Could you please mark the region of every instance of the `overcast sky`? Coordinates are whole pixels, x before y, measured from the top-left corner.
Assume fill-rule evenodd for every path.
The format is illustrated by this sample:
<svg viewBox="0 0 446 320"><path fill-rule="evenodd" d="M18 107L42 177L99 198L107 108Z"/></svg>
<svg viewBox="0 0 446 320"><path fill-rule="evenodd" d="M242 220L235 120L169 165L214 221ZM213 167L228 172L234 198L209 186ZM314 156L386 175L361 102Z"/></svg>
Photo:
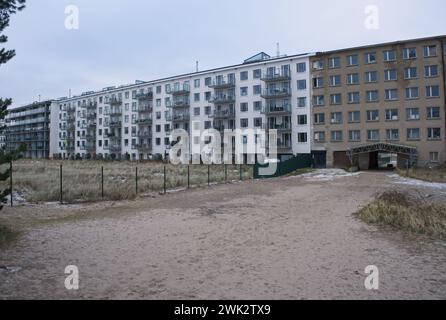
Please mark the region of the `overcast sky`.
<svg viewBox="0 0 446 320"><path fill-rule="evenodd" d="M10 37L6 47L16 49L18 55L5 65L0 66L0 97L13 97L15 106L38 100L40 94L42 99L68 96L69 88L75 94L108 86L131 83L137 80L148 80L195 71L195 61L199 60L200 70L240 63L246 58L261 51L274 55L279 41L281 54L294 54L343 48L353 46L406 39L446 34L446 2L441 0L349 0L327 1L275 0L109 0L27 0L27 8L13 17L10 26L4 33ZM65 8L69 5L76 5L79 9L79 30L68 30L65 26ZM364 23L367 17L365 9L369 4L379 8L379 26L378 30L365 28Z"/></svg>

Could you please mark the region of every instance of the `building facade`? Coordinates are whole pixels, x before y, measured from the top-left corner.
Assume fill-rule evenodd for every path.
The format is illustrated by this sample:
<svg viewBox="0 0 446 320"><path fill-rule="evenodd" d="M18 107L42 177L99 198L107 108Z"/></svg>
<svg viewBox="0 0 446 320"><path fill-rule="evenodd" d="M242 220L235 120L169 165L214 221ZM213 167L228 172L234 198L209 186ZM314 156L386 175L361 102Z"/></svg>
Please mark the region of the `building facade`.
<svg viewBox="0 0 446 320"><path fill-rule="evenodd" d="M50 129L51 125L50 116L57 105L55 101L49 100L50 101L37 102L24 106L10 110L5 119L6 126L5 133L5 149L9 152L18 150L24 146L26 151L23 152L23 156L27 158L48 158L50 155ZM57 122L52 124L57 125Z"/></svg>
<svg viewBox="0 0 446 320"><path fill-rule="evenodd" d="M315 155L326 157L326 165L344 167L350 162L347 151L352 148L369 144L384 143L391 145L411 146L417 148L418 166L431 162L445 163L445 124L445 36L361 47L319 53L311 58L312 114L312 150ZM368 153L360 156L364 167L368 167Z"/></svg>
<svg viewBox="0 0 446 320"><path fill-rule="evenodd" d="M278 129L277 143L279 156L284 159L293 155L310 153L311 114L309 81L310 77L309 64L309 54L272 58L262 53L246 60L243 64L147 82L138 82L133 85L106 88L98 92L87 92L79 96L59 100L57 109L53 116L55 120L52 130L55 143L51 144L50 156L56 158L100 158L142 160L168 156L171 146L170 136L172 129L183 129L190 133L192 129L202 131L213 128L220 131L239 128ZM191 150L194 144L201 144L195 139L191 139ZM246 143L244 135L242 143Z"/></svg>

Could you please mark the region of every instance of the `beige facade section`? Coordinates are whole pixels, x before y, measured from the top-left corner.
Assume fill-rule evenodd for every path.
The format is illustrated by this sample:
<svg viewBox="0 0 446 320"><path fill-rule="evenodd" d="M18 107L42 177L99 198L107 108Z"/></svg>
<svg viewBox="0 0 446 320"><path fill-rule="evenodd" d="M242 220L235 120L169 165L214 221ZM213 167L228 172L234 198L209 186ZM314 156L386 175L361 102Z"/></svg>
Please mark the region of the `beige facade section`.
<svg viewBox="0 0 446 320"><path fill-rule="evenodd" d="M445 80L444 82L445 37L430 38L320 53L311 58L312 98L312 150L327 150L327 166L343 166L344 153L349 147L379 142L415 146L418 151L418 167L431 162L444 163L446 159L445 124ZM391 94L397 93L396 100L386 99L386 90L391 90ZM359 92L359 101L349 101L349 96L356 99ZM379 117L375 120L367 116L376 116L375 109ZM408 94L413 95L413 99L406 96L406 90ZM323 97L324 105L318 105ZM425 72L432 73L429 77ZM349 79L354 81L349 85ZM432 98L429 93L435 93Z"/></svg>

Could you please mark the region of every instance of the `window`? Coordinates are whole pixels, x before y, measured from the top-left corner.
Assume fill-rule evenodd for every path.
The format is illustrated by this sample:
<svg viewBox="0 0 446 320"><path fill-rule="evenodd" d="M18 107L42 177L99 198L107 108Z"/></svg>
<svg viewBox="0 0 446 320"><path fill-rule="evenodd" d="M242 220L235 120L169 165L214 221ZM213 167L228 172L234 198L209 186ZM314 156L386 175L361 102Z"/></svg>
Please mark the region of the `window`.
<svg viewBox="0 0 446 320"><path fill-rule="evenodd" d="M385 92L385 99L388 100L398 100L398 90L396 89L386 89Z"/></svg>
<svg viewBox="0 0 446 320"><path fill-rule="evenodd" d="M254 101L253 106L254 111L259 111L263 108L262 107L261 101Z"/></svg>
<svg viewBox="0 0 446 320"><path fill-rule="evenodd" d="M341 84L341 76L339 75L332 75L334 76L330 76L330 86L340 86Z"/></svg>
<svg viewBox="0 0 446 320"><path fill-rule="evenodd" d="M257 117L255 118L254 119L254 127L261 127L262 125L262 119L261 117Z"/></svg>
<svg viewBox="0 0 446 320"><path fill-rule="evenodd" d="M419 140L420 138L420 129L418 128L410 128L408 129L407 130L407 140Z"/></svg>
<svg viewBox="0 0 446 320"><path fill-rule="evenodd" d="M324 86L324 81L323 77L315 77L317 78L313 78L313 88L319 88Z"/></svg>
<svg viewBox="0 0 446 320"><path fill-rule="evenodd" d="M347 84L352 85L360 84L359 83L359 74L357 73L353 73L355 74L348 74L347 77Z"/></svg>
<svg viewBox="0 0 446 320"><path fill-rule="evenodd" d="M360 93L358 92L349 92L348 95L348 102L349 104L353 104L360 103Z"/></svg>
<svg viewBox="0 0 446 320"><path fill-rule="evenodd" d="M165 124L164 127L164 131L165 133L169 133L170 131L170 124Z"/></svg>
<svg viewBox="0 0 446 320"><path fill-rule="evenodd" d="M441 128L428 128L427 131L428 140L441 140Z"/></svg>
<svg viewBox="0 0 446 320"><path fill-rule="evenodd" d="M371 53L366 53L365 56L365 63L368 64L372 64L377 62L376 52L369 52Z"/></svg>
<svg viewBox="0 0 446 320"><path fill-rule="evenodd" d="M298 90L305 90L306 88L306 80L298 80L297 83Z"/></svg>
<svg viewBox="0 0 446 320"><path fill-rule="evenodd" d="M439 119L440 117L440 107L427 107L427 119Z"/></svg>
<svg viewBox="0 0 446 320"><path fill-rule="evenodd" d="M425 66L425 77L437 77L438 75L438 65L432 65L428 66Z"/></svg>
<svg viewBox="0 0 446 320"><path fill-rule="evenodd" d="M368 110L367 113L367 121L372 122L380 121L379 120L379 110Z"/></svg>
<svg viewBox="0 0 446 320"><path fill-rule="evenodd" d="M156 125L155 130L157 133L161 132L161 125Z"/></svg>
<svg viewBox="0 0 446 320"><path fill-rule="evenodd" d="M419 96L419 92L418 87L412 87L410 88L406 88L406 99L417 99Z"/></svg>
<svg viewBox="0 0 446 320"><path fill-rule="evenodd" d="M240 80L248 80L248 71L243 71L241 72L240 73Z"/></svg>
<svg viewBox="0 0 446 320"><path fill-rule="evenodd" d="M417 72L417 68L415 67L407 67L409 68L405 68L404 75L405 73L405 79L413 79L418 77Z"/></svg>
<svg viewBox="0 0 446 320"><path fill-rule="evenodd" d="M167 136L165 139L164 137L164 143L165 145L169 145L170 144L170 140Z"/></svg>
<svg viewBox="0 0 446 320"><path fill-rule="evenodd" d="M305 97L300 97L296 98L298 99L298 107L301 108L305 108L307 105L307 98Z"/></svg>
<svg viewBox="0 0 446 320"><path fill-rule="evenodd" d="M396 51L394 50L387 50L383 52L383 57L384 61L388 62L391 61L396 61Z"/></svg>
<svg viewBox="0 0 446 320"><path fill-rule="evenodd" d="M322 60L317 60L319 61L314 61L313 64L313 69L318 70L322 70L324 67L324 61Z"/></svg>
<svg viewBox="0 0 446 320"><path fill-rule="evenodd" d="M360 111L351 111L349 112L348 113L348 122L351 123L359 123L360 121Z"/></svg>
<svg viewBox="0 0 446 320"><path fill-rule="evenodd" d="M261 69L256 69L254 70L253 71L253 77L254 79L258 79L261 78Z"/></svg>
<svg viewBox="0 0 446 320"><path fill-rule="evenodd" d="M194 110L194 116L200 116L200 107L195 107Z"/></svg>
<svg viewBox="0 0 446 320"><path fill-rule="evenodd" d="M367 139L370 141L379 141L380 139L380 137L379 130L375 129L371 130L367 130Z"/></svg>
<svg viewBox="0 0 446 320"><path fill-rule="evenodd" d="M210 91L206 91L208 92L205 92L205 101L210 101L211 99L212 93Z"/></svg>
<svg viewBox="0 0 446 320"><path fill-rule="evenodd" d="M358 55L349 55L351 56L347 56L347 65L350 66L357 66L358 64Z"/></svg>
<svg viewBox="0 0 446 320"><path fill-rule="evenodd" d="M332 112L331 115L330 123L333 124L341 124L342 122L342 112Z"/></svg>
<svg viewBox="0 0 446 320"><path fill-rule="evenodd" d="M386 129L386 140L395 141L399 140L399 130L397 129Z"/></svg>
<svg viewBox="0 0 446 320"><path fill-rule="evenodd" d="M426 95L428 98L439 97L439 86L437 85L433 86L427 86L426 89Z"/></svg>
<svg viewBox="0 0 446 320"><path fill-rule="evenodd" d="M328 60L329 64L329 68L332 69L336 68L340 68L341 66L340 58L338 57L332 57L334 58L329 58Z"/></svg>
<svg viewBox="0 0 446 320"><path fill-rule="evenodd" d="M314 132L314 141L317 142L325 142L325 132L323 131L317 131L319 132Z"/></svg>
<svg viewBox="0 0 446 320"><path fill-rule="evenodd" d="M349 130L349 141L360 141L361 139L360 130Z"/></svg>
<svg viewBox="0 0 446 320"><path fill-rule="evenodd" d="M306 143L307 141L307 133L305 132L298 132L298 143Z"/></svg>
<svg viewBox="0 0 446 320"><path fill-rule="evenodd" d="M333 105L337 105L342 104L342 95L340 94L331 94L330 97L330 104Z"/></svg>
<svg viewBox="0 0 446 320"><path fill-rule="evenodd" d="M406 111L406 119L409 120L419 120L420 118L419 108L407 108Z"/></svg>
<svg viewBox="0 0 446 320"><path fill-rule="evenodd" d="M254 95L258 95L261 94L261 85L254 85L253 87L253 91Z"/></svg>
<svg viewBox="0 0 446 320"><path fill-rule="evenodd" d="M437 49L436 45L427 45L429 46L424 46L423 50L424 52L424 57L432 57L437 55Z"/></svg>
<svg viewBox="0 0 446 320"><path fill-rule="evenodd" d="M161 139L160 138L156 138L155 142L156 140L156 144L158 147L161 143Z"/></svg>
<svg viewBox="0 0 446 320"><path fill-rule="evenodd" d="M243 112L247 112L248 110L248 103L241 103L240 106L240 111Z"/></svg>
<svg viewBox="0 0 446 320"><path fill-rule="evenodd" d="M241 86L240 91L241 96L247 96L248 94L248 87L242 87Z"/></svg>
<svg viewBox="0 0 446 320"><path fill-rule="evenodd" d="M211 107L209 106L205 106L205 110L204 108L205 112L204 110L205 115L210 115L211 113Z"/></svg>
<svg viewBox="0 0 446 320"><path fill-rule="evenodd" d="M194 101L196 102L200 101L200 93L194 93Z"/></svg>
<svg viewBox="0 0 446 320"><path fill-rule="evenodd" d="M161 86L157 86L156 89L156 93L159 94L162 92L162 87Z"/></svg>
<svg viewBox="0 0 446 320"><path fill-rule="evenodd" d="M397 79L397 70L395 69L391 69L393 70L385 70L384 75L385 73L385 81L396 81Z"/></svg>
<svg viewBox="0 0 446 320"><path fill-rule="evenodd" d="M386 116L386 121L397 121L398 119L398 109L387 109L385 110Z"/></svg>
<svg viewBox="0 0 446 320"><path fill-rule="evenodd" d="M245 128L248 127L248 120L247 118L244 118L240 119L240 126L241 128Z"/></svg>
<svg viewBox="0 0 446 320"><path fill-rule="evenodd" d="M323 113L315 113L314 116L314 124L324 124L325 122L325 114Z"/></svg>
<svg viewBox="0 0 446 320"><path fill-rule="evenodd" d="M161 99L156 99L156 107L160 107L161 105Z"/></svg>
<svg viewBox="0 0 446 320"><path fill-rule="evenodd" d="M297 72L300 73L306 72L306 63L304 62L302 63L297 63Z"/></svg>
<svg viewBox="0 0 446 320"><path fill-rule="evenodd" d="M331 131L331 141L334 142L341 142L343 139L343 135L342 131Z"/></svg>
<svg viewBox="0 0 446 320"><path fill-rule="evenodd" d="M429 157L431 162L439 162L439 152L429 152Z"/></svg>
<svg viewBox="0 0 446 320"><path fill-rule="evenodd" d="M161 112L157 111L156 114L156 118L157 120L161 119Z"/></svg>
<svg viewBox="0 0 446 320"><path fill-rule="evenodd" d="M210 77L206 77L205 80L205 86L210 86L212 82L212 78Z"/></svg>
<svg viewBox="0 0 446 320"><path fill-rule="evenodd" d="M306 125L307 123L307 115L298 115L297 118L298 125Z"/></svg>
<svg viewBox="0 0 446 320"><path fill-rule="evenodd" d="M378 72L376 71L372 71L368 72L365 72L365 82L368 83L373 83L378 81Z"/></svg>
<svg viewBox="0 0 446 320"><path fill-rule="evenodd" d="M379 101L379 94L378 90L369 90L371 91L366 91L366 102L375 102Z"/></svg>
<svg viewBox="0 0 446 320"><path fill-rule="evenodd" d="M313 97L313 105L316 106L324 106L325 104L325 102L324 95L318 95Z"/></svg>
<svg viewBox="0 0 446 320"><path fill-rule="evenodd" d="M406 48L404 49L403 50L403 59L407 60L408 59L416 59L417 57L417 52L416 48Z"/></svg>

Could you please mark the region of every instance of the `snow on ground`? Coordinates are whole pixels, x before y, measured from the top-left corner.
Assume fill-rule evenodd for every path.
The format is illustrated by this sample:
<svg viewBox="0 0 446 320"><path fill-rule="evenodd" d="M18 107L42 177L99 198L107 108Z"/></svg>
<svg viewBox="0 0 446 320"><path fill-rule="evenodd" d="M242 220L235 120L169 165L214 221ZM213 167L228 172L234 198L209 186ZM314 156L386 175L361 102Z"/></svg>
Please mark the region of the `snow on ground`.
<svg viewBox="0 0 446 320"><path fill-rule="evenodd" d="M341 169L320 169L310 173L304 174L297 177L302 177L307 181L331 181L337 178L344 177L352 177L357 176L362 173L360 172L356 172L352 173Z"/></svg>
<svg viewBox="0 0 446 320"><path fill-rule="evenodd" d="M434 183L416 179L403 177L397 174L391 174L387 176L392 179L394 183L407 185L437 189L444 190L446 191L446 183Z"/></svg>

